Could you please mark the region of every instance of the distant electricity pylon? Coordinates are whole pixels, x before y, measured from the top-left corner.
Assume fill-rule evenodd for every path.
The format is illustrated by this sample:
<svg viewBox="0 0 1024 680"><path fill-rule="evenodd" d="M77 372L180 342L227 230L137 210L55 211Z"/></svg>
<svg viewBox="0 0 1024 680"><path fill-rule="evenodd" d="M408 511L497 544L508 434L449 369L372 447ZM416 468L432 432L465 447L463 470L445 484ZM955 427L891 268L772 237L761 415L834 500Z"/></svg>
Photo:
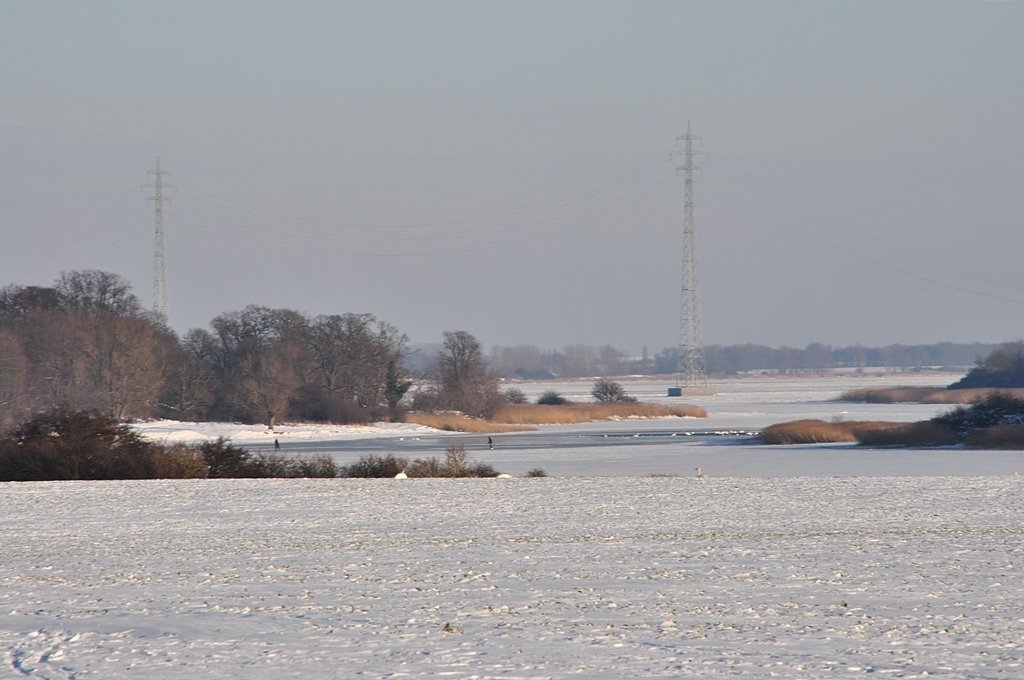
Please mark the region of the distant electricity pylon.
<svg viewBox="0 0 1024 680"><path fill-rule="evenodd" d="M153 312L164 324L169 323L164 248L163 202L171 200L163 195L163 190L175 186L164 182L164 176L170 174L161 170L159 157L157 158L155 168L146 174L153 177L153 181L143 186L154 189L154 193L148 200L153 201L155 206L154 276L154 291Z"/></svg>
<svg viewBox="0 0 1024 680"><path fill-rule="evenodd" d="M672 153L684 157L684 164L678 168L684 172L685 186L684 227L679 348L677 363L677 387L669 390L669 396L681 396L685 394L714 394L708 387L702 325L700 298L697 275L696 238L694 211L694 173L698 168L694 162L694 157L703 154L694 147L700 138L692 133L689 122L686 134L677 137L677 142L683 142L683 148Z"/></svg>

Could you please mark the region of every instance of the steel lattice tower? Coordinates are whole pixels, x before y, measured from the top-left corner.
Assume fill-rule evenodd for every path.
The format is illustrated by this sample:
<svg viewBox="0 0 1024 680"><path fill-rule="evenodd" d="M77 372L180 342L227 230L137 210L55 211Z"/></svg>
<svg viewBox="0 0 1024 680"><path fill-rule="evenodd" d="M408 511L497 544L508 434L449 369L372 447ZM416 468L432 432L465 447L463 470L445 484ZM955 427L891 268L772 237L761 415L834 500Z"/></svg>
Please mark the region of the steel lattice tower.
<svg viewBox="0 0 1024 680"><path fill-rule="evenodd" d="M161 170L159 157L157 159L155 168L146 174L153 177L153 181L143 186L154 188L154 193L148 200L153 201L155 206L154 274L154 293L153 312L163 324L169 323L164 252L164 235L163 202L170 200L163 195L163 190L174 186L163 182L163 176L169 174Z"/></svg>
<svg viewBox="0 0 1024 680"><path fill-rule="evenodd" d="M709 394L713 393L708 387L703 339L702 318L697 274L696 231L694 212L694 173L698 168L693 157L703 154L694 147L701 139L692 133L689 121L686 134L678 137L676 143L683 143L683 148L672 153L683 156L685 162L678 168L684 172L685 186L684 224L679 348L677 367L677 395L688 394Z"/></svg>

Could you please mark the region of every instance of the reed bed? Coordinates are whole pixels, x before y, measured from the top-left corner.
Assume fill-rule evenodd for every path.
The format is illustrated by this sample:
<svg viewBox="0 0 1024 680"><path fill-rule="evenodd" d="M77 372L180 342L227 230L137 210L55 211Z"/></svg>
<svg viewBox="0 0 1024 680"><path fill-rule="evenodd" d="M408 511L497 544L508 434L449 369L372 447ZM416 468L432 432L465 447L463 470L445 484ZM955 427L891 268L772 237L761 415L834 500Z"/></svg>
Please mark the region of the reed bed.
<svg viewBox="0 0 1024 680"><path fill-rule="evenodd" d="M415 423L440 430L456 432L485 433L499 433L531 430L532 428L469 417L458 413L428 413L414 412L406 415L406 422Z"/></svg>
<svg viewBox="0 0 1024 680"><path fill-rule="evenodd" d="M828 422L816 419L807 419L776 424L765 428L761 434L761 441L766 444L777 445L854 442L859 441L868 432L883 432L903 427L904 423L881 421L852 421Z"/></svg>

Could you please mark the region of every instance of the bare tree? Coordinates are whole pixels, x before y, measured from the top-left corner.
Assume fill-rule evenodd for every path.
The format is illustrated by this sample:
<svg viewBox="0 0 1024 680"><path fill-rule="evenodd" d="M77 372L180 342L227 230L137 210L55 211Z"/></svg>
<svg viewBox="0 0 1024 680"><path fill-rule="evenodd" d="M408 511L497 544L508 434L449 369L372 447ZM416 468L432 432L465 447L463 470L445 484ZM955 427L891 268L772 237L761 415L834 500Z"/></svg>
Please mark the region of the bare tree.
<svg viewBox="0 0 1024 680"><path fill-rule="evenodd" d="M175 360L173 362L174 370L169 373L160 405L162 410L177 419L201 420L209 417L219 389L217 368L217 339L207 331L202 329L194 329L185 334L177 347Z"/></svg>
<svg viewBox="0 0 1024 680"><path fill-rule="evenodd" d="M83 342L80 350L85 360L84 394L78 399L79 404L91 398L95 407L117 419L150 415L158 402L166 376L167 364L172 360L176 340L149 320L137 317L119 316L103 309L87 314L73 314L72 319L82 325Z"/></svg>
<svg viewBox="0 0 1024 680"><path fill-rule="evenodd" d="M139 300L131 291L131 284L121 276L113 273L95 270L69 272L62 272L56 284L55 289L63 304L69 308L83 310L105 310L119 316L141 316L143 312Z"/></svg>
<svg viewBox="0 0 1024 680"><path fill-rule="evenodd" d="M389 324L379 321L371 314L347 314L315 317L307 326L307 340L319 380L308 389L307 408L321 411L321 417L342 422L357 420L364 421L397 414L398 404L408 386L401 374L401 364L407 352L407 339Z"/></svg>
<svg viewBox="0 0 1024 680"><path fill-rule="evenodd" d="M260 420L273 430L277 418L286 412L290 401L303 383L304 372L309 366L308 356L305 352L304 335L305 319L296 311L251 305L242 311L222 314L210 322L220 343L218 364L222 372L222 388L239 411L238 416L244 419Z"/></svg>
<svg viewBox="0 0 1024 680"><path fill-rule="evenodd" d="M128 282L118 275L94 270L63 273L53 288L27 287L7 287L0 294L0 326L18 337L27 362L26 397L32 409L64 407L100 410L116 418L149 415L155 405L169 366L176 340L170 331L156 323L143 311Z"/></svg>
<svg viewBox="0 0 1024 680"><path fill-rule="evenodd" d="M438 385L437 399L440 407L459 410L469 415L481 417L491 417L505 402L498 388L498 380L489 372L479 341L471 334L465 331L444 332L443 348L436 358Z"/></svg>
<svg viewBox="0 0 1024 680"><path fill-rule="evenodd" d="M6 427L18 421L27 415L30 411L26 396L26 392L28 372L28 361L15 334L0 329L0 426Z"/></svg>

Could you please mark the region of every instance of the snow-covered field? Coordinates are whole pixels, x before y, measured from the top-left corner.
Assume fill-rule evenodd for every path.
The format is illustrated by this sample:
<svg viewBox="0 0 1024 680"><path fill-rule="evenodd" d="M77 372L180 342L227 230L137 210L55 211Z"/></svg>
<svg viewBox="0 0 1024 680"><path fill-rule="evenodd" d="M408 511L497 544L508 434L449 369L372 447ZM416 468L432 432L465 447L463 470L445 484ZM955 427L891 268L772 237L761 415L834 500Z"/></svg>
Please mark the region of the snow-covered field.
<svg viewBox="0 0 1024 680"><path fill-rule="evenodd" d="M815 469L815 460L830 449L799 449L806 475L652 477L643 475L587 476L586 446L573 452L576 473L542 478L459 480L234 480L0 484L0 677L95 678L283 678L398 677L506 678L735 676L807 678L880 674L892 677L1024 678L1024 478L1009 471L971 473L973 451L943 452L962 459L956 474L826 475ZM826 402L836 385L821 379L766 392L751 383L737 384L705 405L720 418L751 428L781 413L863 412L862 406ZM380 427L355 439L432 436L431 432L382 432Z"/></svg>

